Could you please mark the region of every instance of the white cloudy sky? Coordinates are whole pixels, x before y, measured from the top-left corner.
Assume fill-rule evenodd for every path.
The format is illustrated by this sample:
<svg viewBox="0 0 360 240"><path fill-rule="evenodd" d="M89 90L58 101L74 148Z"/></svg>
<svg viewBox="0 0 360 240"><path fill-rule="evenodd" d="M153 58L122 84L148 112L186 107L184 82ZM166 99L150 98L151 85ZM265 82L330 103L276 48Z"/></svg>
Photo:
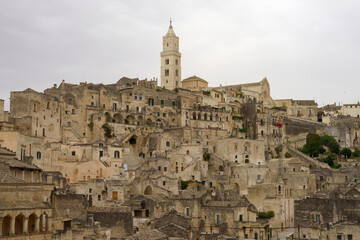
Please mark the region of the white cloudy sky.
<svg viewBox="0 0 360 240"><path fill-rule="evenodd" d="M166 0L144 1L93 0L0 0L0 98L9 102L10 91L20 91L30 87L38 91L42 91L63 79L67 82L76 83L83 81L98 83L113 83L123 76L145 78L159 77L162 36L167 32L170 16L176 33L180 38L180 50L182 54L182 78L197 75L207 80L211 86L226 85L259 81L266 75L271 85L272 98L315 99L320 106L329 103L352 103L360 100L360 0L258 0L180 0L176 1Z"/></svg>

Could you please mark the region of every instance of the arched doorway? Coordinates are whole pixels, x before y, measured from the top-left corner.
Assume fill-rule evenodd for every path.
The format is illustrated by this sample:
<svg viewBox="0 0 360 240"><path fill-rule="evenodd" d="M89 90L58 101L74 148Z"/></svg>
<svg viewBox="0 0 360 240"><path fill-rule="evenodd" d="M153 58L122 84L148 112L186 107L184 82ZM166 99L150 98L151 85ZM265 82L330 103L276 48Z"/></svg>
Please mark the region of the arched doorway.
<svg viewBox="0 0 360 240"><path fill-rule="evenodd" d="M23 234L23 229L24 229L23 227L25 218L24 215L20 214L15 218L15 234Z"/></svg>
<svg viewBox="0 0 360 240"><path fill-rule="evenodd" d="M138 116L137 123L137 125L143 125L144 123L144 118L142 116Z"/></svg>
<svg viewBox="0 0 360 240"><path fill-rule="evenodd" d="M106 112L105 114L106 122L111 122L112 120L111 116L109 112Z"/></svg>
<svg viewBox="0 0 360 240"><path fill-rule="evenodd" d="M31 235L31 233L35 233L35 226L36 216L34 213L29 216L28 225L28 231Z"/></svg>
<svg viewBox="0 0 360 240"><path fill-rule="evenodd" d="M135 123L135 117L131 115L128 115L125 120L125 124L127 124L134 125Z"/></svg>
<svg viewBox="0 0 360 240"><path fill-rule="evenodd" d="M152 195L152 190L151 186L147 186L145 189L144 194L147 195Z"/></svg>
<svg viewBox="0 0 360 240"><path fill-rule="evenodd" d="M120 113L116 113L116 115L115 113L112 119L112 122L115 123L122 123L123 119Z"/></svg>
<svg viewBox="0 0 360 240"><path fill-rule="evenodd" d="M10 229L11 217L8 215L3 218L2 227L2 236L9 236L10 234Z"/></svg>
<svg viewBox="0 0 360 240"><path fill-rule="evenodd" d="M149 118L148 118L145 123L147 126L152 126L152 120Z"/></svg>

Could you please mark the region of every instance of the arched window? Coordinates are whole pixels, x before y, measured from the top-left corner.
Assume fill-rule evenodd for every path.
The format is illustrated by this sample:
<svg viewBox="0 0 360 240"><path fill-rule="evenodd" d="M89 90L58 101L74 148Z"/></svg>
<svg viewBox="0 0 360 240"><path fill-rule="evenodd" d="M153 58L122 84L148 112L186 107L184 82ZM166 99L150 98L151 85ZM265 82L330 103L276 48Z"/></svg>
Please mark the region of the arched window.
<svg viewBox="0 0 360 240"><path fill-rule="evenodd" d="M278 189L278 194L281 194L281 186L279 184Z"/></svg>
<svg viewBox="0 0 360 240"><path fill-rule="evenodd" d="M15 234L20 235L18 234L23 234L23 227L25 218L24 215L20 214L15 218Z"/></svg>
<svg viewBox="0 0 360 240"><path fill-rule="evenodd" d="M168 140L166 143L167 148L168 147L170 147L170 142Z"/></svg>
<svg viewBox="0 0 360 240"><path fill-rule="evenodd" d="M10 231L11 217L8 215L4 217L2 223L2 236L8 236L10 235Z"/></svg>
<svg viewBox="0 0 360 240"><path fill-rule="evenodd" d="M38 159L41 159L41 152L38 151L36 155L37 160Z"/></svg>
<svg viewBox="0 0 360 240"><path fill-rule="evenodd" d="M148 185L145 189L144 194L147 195L152 195L152 188L149 186Z"/></svg>
<svg viewBox="0 0 360 240"><path fill-rule="evenodd" d="M34 213L29 216L28 225L28 231L31 235L31 233L35 233L35 229L36 231L35 226L36 216Z"/></svg>
<svg viewBox="0 0 360 240"><path fill-rule="evenodd" d="M120 158L120 154L119 151L115 151L114 154L114 158Z"/></svg>

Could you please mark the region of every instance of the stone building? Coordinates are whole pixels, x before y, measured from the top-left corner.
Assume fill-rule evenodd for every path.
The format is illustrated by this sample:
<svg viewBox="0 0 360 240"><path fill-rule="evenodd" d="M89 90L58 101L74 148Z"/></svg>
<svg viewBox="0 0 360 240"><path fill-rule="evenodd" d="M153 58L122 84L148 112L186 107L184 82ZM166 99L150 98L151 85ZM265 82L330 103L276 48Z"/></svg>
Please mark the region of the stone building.
<svg viewBox="0 0 360 240"><path fill-rule="evenodd" d="M317 102L316 104L314 100L301 100L286 99L282 99L278 100L275 100L277 107L286 107L288 116L290 116L304 118L312 120L317 121Z"/></svg>
<svg viewBox="0 0 360 240"><path fill-rule="evenodd" d="M27 235L28 239L52 239L52 218L51 195L54 185L50 184L43 184L41 177L41 169L37 167L15 159L15 153L3 148L0 148L0 221L1 229L0 236L4 237L17 239L18 235Z"/></svg>
<svg viewBox="0 0 360 240"><path fill-rule="evenodd" d="M177 37L173 29L172 25L172 21L170 21L169 29L167 33L163 38L163 50L161 53L161 87L171 90L181 87L181 54L179 51L179 37Z"/></svg>
<svg viewBox="0 0 360 240"><path fill-rule="evenodd" d="M208 88L208 82L205 80L201 78L194 75L194 76L187 78L183 80L182 81L182 87L188 89L192 91L204 91L202 90ZM206 94L210 94L210 90L209 92L205 91Z"/></svg>

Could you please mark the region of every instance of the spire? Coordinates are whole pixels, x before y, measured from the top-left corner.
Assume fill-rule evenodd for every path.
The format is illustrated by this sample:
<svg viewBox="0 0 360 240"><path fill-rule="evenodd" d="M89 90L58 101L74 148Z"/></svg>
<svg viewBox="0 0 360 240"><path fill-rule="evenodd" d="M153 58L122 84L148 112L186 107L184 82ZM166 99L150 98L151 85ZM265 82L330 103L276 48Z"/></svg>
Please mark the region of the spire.
<svg viewBox="0 0 360 240"><path fill-rule="evenodd" d="M167 32L166 36L172 36L172 35L176 36L176 35L173 29L172 24L172 18L170 18L170 24L168 32Z"/></svg>

